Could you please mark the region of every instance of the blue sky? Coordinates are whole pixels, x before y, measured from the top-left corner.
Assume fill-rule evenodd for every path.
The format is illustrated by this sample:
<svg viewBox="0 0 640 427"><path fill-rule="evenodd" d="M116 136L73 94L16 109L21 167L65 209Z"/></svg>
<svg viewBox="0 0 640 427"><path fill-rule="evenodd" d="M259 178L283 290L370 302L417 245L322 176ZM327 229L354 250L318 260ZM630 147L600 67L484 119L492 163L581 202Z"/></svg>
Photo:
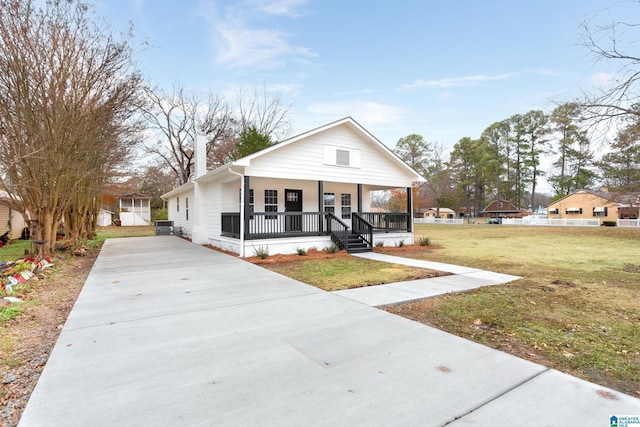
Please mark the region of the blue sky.
<svg viewBox="0 0 640 427"><path fill-rule="evenodd" d="M534 109L550 112L557 101L566 101L579 94L581 89L611 79L611 64L597 63L579 43L580 23L596 12L599 20L609 22L626 4L607 9L611 2L588 0L485 1L473 0L402 0L391 2L314 0L97 0L97 12L116 29L126 28L128 21L134 24L134 45L141 70L152 83L169 88L174 82L204 94L210 90L229 95L240 89L251 92L258 87L279 93L284 103L290 103L294 135L350 115L392 149L398 139L417 132L429 141L442 143L448 149L464 136L475 138L492 123Z"/></svg>

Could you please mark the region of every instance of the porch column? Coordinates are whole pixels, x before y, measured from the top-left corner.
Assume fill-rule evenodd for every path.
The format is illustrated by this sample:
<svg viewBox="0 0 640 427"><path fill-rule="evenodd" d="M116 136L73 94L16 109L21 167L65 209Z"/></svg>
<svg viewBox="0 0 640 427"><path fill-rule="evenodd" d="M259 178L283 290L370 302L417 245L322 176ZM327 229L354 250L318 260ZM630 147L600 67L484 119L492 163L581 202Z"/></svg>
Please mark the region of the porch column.
<svg viewBox="0 0 640 427"><path fill-rule="evenodd" d="M244 187L242 192L243 198L243 211L241 215L241 220L244 224L243 231L243 238L242 240L246 239L248 232L249 228L250 212L250 177L245 175L243 178L244 180ZM244 245L244 242L241 243Z"/></svg>
<svg viewBox="0 0 640 427"><path fill-rule="evenodd" d="M323 210L324 196L323 185L323 181L318 181L318 213L319 211L318 220L318 228L319 234L323 234L323 228L324 223L323 219L324 219L322 214Z"/></svg>
<svg viewBox="0 0 640 427"><path fill-rule="evenodd" d="M413 220L412 203L412 187L407 187L407 211L409 215L407 226L407 231L410 232L412 231Z"/></svg>
<svg viewBox="0 0 640 427"><path fill-rule="evenodd" d="M362 212L362 184L357 184L357 212L360 213Z"/></svg>

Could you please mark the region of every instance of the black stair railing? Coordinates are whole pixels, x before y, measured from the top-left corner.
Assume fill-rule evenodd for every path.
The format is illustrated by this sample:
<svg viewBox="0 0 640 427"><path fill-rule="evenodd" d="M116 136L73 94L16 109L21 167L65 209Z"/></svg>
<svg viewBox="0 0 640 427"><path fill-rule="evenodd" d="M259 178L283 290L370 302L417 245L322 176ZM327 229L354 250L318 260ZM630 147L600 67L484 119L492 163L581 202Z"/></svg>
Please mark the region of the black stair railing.
<svg viewBox="0 0 640 427"><path fill-rule="evenodd" d="M348 237L349 231L349 227L331 212L325 212L327 226L327 230L332 240L340 250L347 248Z"/></svg>
<svg viewBox="0 0 640 427"><path fill-rule="evenodd" d="M369 248L373 247L373 228L372 224L365 220L362 216L357 213L352 213L352 232L358 235L362 240Z"/></svg>

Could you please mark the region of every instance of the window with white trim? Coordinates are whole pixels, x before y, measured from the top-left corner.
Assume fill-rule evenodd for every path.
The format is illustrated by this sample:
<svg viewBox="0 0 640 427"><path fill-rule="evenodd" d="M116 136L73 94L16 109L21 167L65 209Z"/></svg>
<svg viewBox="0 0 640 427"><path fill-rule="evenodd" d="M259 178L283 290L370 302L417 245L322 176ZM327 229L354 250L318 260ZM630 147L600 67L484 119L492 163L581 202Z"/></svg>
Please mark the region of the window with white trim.
<svg viewBox="0 0 640 427"><path fill-rule="evenodd" d="M277 190L264 190L264 202L265 212L278 212L278 194ZM264 217L267 219L275 219L278 217L274 215L269 215Z"/></svg>
<svg viewBox="0 0 640 427"><path fill-rule="evenodd" d="M351 194L347 194L343 193L342 195L341 193L341 218L344 219L351 219Z"/></svg>
<svg viewBox="0 0 640 427"><path fill-rule="evenodd" d="M179 206L180 200L179 196L177 197L176 198L176 212L179 212Z"/></svg>
<svg viewBox="0 0 640 427"><path fill-rule="evenodd" d="M335 214L335 194L333 193L324 193L323 197L324 203L324 212L330 212Z"/></svg>
<svg viewBox="0 0 640 427"><path fill-rule="evenodd" d="M188 222L189 218L189 211L188 198L185 198L185 218Z"/></svg>

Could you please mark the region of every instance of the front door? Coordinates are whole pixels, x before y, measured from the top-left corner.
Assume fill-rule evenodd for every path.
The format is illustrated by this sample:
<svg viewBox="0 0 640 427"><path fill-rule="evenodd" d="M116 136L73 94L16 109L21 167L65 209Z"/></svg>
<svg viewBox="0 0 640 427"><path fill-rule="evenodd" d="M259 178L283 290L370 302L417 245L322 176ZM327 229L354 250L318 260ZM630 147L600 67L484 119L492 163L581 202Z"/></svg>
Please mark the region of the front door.
<svg viewBox="0 0 640 427"><path fill-rule="evenodd" d="M285 189L285 212L302 212L302 190L297 190ZM302 231L302 215L290 214L285 216L285 232L298 232Z"/></svg>

